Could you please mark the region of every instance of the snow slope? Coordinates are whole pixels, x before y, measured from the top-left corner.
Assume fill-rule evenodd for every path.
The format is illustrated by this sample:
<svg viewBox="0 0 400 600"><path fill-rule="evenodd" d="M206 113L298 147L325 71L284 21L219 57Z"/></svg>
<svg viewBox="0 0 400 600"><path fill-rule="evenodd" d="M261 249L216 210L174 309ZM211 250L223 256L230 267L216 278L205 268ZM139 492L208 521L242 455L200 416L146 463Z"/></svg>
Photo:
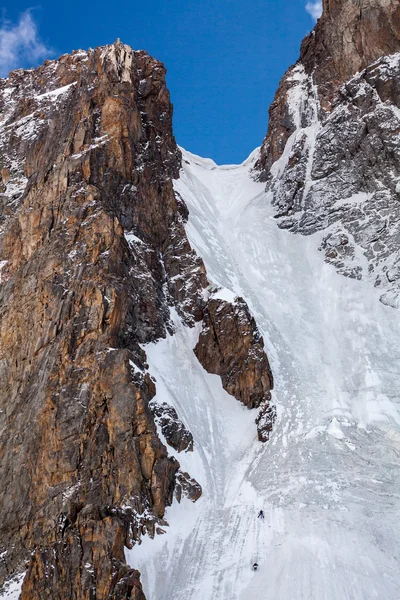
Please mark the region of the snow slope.
<svg viewBox="0 0 400 600"><path fill-rule="evenodd" d="M176 334L146 348L150 370L157 377L157 398L173 404L194 435L195 451L179 457L183 469L189 471L203 486L203 497L194 505L185 500L168 509L166 533L127 552L129 562L141 571L148 600L400 600L399 540L400 488L399 339L400 327L399 312L379 303L379 295L370 284L339 276L316 250L319 233L305 238L277 228L263 184L253 182L250 172L256 153L240 166L219 166L184 151L183 170L175 186L191 210L187 232L194 247L204 260L211 280L246 299L263 334L275 379L274 397L279 416L269 444L256 441L255 412L247 410L223 391L219 378L205 373L192 352L199 330L185 328L175 316ZM256 516L261 507L267 515L263 523ZM255 559L261 567L256 574L250 568Z"/></svg>

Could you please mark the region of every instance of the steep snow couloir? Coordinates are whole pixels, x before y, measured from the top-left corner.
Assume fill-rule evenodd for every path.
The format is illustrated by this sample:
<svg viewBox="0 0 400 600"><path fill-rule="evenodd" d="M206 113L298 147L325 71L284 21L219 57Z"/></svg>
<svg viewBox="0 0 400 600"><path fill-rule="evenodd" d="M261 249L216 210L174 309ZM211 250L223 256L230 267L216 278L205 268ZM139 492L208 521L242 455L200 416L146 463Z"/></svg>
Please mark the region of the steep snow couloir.
<svg viewBox="0 0 400 600"><path fill-rule="evenodd" d="M142 572L145 593L153 600L245 600L277 600L398 599L400 595L399 564L399 526L400 424L398 386L400 352L397 348L400 330L398 312L379 302L379 294L369 283L342 277L317 250L322 232L303 237L278 228L264 184L254 181L251 171L258 156L257 150L242 166L222 166L183 151L183 168L174 188L190 208L187 236L205 263L210 279L225 290L220 293L244 296L261 330L276 378L274 399L278 407L278 420L268 444L258 443L252 421L255 415L227 397L218 378L205 372L192 354L199 329L189 329L176 320L177 335L146 347L151 370L157 377L157 397L175 405L194 434L195 452L182 463L203 485L203 497L195 504L173 505L166 513L171 527L154 541L146 539L130 553L129 559ZM256 574L250 569L254 560L260 565ZM263 507L265 520L256 517Z"/></svg>

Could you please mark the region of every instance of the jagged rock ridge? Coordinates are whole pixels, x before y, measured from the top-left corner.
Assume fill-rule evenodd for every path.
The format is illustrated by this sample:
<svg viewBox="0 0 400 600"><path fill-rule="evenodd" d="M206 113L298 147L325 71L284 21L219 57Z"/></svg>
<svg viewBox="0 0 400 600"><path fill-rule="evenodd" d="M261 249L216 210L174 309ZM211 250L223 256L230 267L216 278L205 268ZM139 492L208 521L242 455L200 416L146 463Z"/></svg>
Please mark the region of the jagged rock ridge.
<svg viewBox="0 0 400 600"><path fill-rule="evenodd" d="M364 69L378 58L395 53L400 50L400 6L396 0L323 0L323 12L315 28L303 41L298 62L310 78L310 84L314 85L322 114L331 110L337 93L342 84L359 71ZM269 110L270 119L267 135L262 145L257 167L261 172L261 177L266 177L266 173L283 152L287 141L297 126L288 108L289 92L293 85L292 66L282 79L273 102Z"/></svg>
<svg viewBox="0 0 400 600"><path fill-rule="evenodd" d="M400 63L400 12L398 3L384 0L378 2L343 0L324 3L324 13L314 30L303 44L299 62L287 72L282 81L270 110L270 125L256 168L258 178L266 181L279 226L306 235L320 233L315 243L341 274L356 278L368 278L376 286L382 288L381 301L394 307L399 306L400 251L400 210L399 201L400 179L400 145L398 140L400 128L399 91Z"/></svg>
<svg viewBox="0 0 400 600"><path fill-rule="evenodd" d="M201 495L201 486L168 455L160 435L178 451L190 450L194 444L189 430L172 408L152 403L156 388L148 368L143 345L174 331L169 315L172 305L187 327L202 319L207 307L209 285L203 263L190 247L184 228L188 210L173 190L172 179L178 176L181 157L172 134L172 113L163 65L144 52L135 52L119 42L108 47L65 55L34 70L14 72L0 83L0 168L1 178L0 201L0 377L0 467L2 486L0 493L0 582L28 568L22 587L22 599L51 598L143 599L139 573L125 564L124 547L136 543L144 533L162 532L166 505L185 494L194 501ZM241 340L229 340L233 352Z"/></svg>

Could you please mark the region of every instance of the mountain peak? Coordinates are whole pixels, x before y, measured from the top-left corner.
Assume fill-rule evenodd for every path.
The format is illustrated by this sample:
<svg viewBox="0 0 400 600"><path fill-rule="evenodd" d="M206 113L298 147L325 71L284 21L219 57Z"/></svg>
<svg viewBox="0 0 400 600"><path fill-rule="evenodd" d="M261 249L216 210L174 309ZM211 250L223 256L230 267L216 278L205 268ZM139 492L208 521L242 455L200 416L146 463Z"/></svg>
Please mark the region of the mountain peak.
<svg viewBox="0 0 400 600"><path fill-rule="evenodd" d="M323 0L323 13L314 30L302 43L300 59L309 74L314 73L315 82L328 92L328 96L342 83L380 57L394 53L400 50L400 3L396 0Z"/></svg>
<svg viewBox="0 0 400 600"><path fill-rule="evenodd" d="M302 42L299 60L295 66L291 66L281 81L273 103L269 110L270 116L268 133L262 145L259 159L255 169L260 172L261 179L265 178L273 163L281 157L287 141L296 128L292 118L288 113L289 106L288 101L290 90L304 79L317 95L317 106L311 112L321 110L326 113L330 113L340 88L347 81L381 57L391 55L400 51L400 5L398 0L323 0L323 12L314 29Z"/></svg>

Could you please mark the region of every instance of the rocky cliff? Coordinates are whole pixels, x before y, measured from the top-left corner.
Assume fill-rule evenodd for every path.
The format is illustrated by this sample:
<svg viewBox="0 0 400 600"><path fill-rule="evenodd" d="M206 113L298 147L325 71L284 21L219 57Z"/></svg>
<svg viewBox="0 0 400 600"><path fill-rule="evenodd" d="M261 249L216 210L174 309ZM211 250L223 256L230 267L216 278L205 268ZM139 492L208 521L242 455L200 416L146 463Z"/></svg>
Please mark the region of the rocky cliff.
<svg viewBox="0 0 400 600"><path fill-rule="evenodd" d="M340 86L352 76L365 68L378 58L398 52L400 45L400 6L396 0L323 0L323 13L315 28L302 42L298 65L302 66L315 87L320 109L324 112L331 110ZM268 170L277 159L282 155L286 142L296 127L287 105L289 92L293 85L292 74L293 66L282 79L274 101L270 108L270 120L268 132L261 149L261 155L258 164L261 171Z"/></svg>
<svg viewBox="0 0 400 600"><path fill-rule="evenodd" d="M290 68L282 80L270 110L270 124L256 167L256 176L266 182L279 226L306 235L315 234L315 244L340 273L357 279L366 278L382 290L381 301L394 307L399 307L400 255L400 146L399 142L400 120L399 86L400 68L400 10L398 2L387 0L325 0L324 12L315 29L303 43L298 63Z"/></svg>
<svg viewBox="0 0 400 600"><path fill-rule="evenodd" d="M203 328L194 351L200 362L208 372L221 376L222 384L225 390L238 399L249 408L261 408L257 421L258 436L260 441L267 441L275 419L275 409L270 403L273 386L273 378L268 359L265 354L263 340L251 315L246 304L242 298L238 298L232 303L220 298L211 298L205 308L203 320ZM240 339L240 346L236 341Z"/></svg>
<svg viewBox="0 0 400 600"><path fill-rule="evenodd" d="M210 314L208 282L203 262L191 248L184 229L188 209L173 190L172 179L179 176L181 157L172 133L172 113L163 64L118 42L110 46L65 55L34 70L16 70L0 83L0 379L0 583L25 573L21 599L143 599L139 573L125 564L124 548L139 542L143 534L155 535L164 521L165 507L184 494L194 501L201 495L201 486L186 473L180 472L177 459L170 457L160 435L178 452L192 451L197 443L173 407L154 401L156 386L148 367L143 345L174 332L169 310L173 307L188 328ZM230 390L239 398L252 397L251 405L269 407L270 369L259 338L256 351L263 362L257 373L262 385L243 375L240 388ZM238 329L218 339L227 360L238 354L236 369L244 372L250 346Z"/></svg>
<svg viewBox="0 0 400 600"><path fill-rule="evenodd" d="M398 51L400 42L400 4L395 0L323 0L323 13L314 30L304 40L301 47L300 59L308 74L313 74L315 83L319 86L319 93L324 107L328 108L338 87L356 73L364 69L378 58Z"/></svg>
<svg viewBox="0 0 400 600"><path fill-rule="evenodd" d="M201 495L201 484L179 466L179 453L196 451L196 438L177 410L155 394L157 385L146 361L146 344L174 334L172 308L186 327L200 329L195 354L206 370L219 376L226 391L249 408L258 408L257 427L259 440L267 441L276 416L270 399L273 380L262 337L244 299L225 300L208 280L203 262L190 246L185 229L189 211L172 184L180 175L181 155L172 134L172 113L163 64L118 42L110 46L71 53L31 71L16 70L0 83L0 545L0 584L23 576L22 599L144 599L139 572L126 564L124 548L139 544L142 536L163 534L166 507L184 496L195 502ZM303 43L299 61L285 74L270 110L270 126L253 173L265 183L279 228L312 237L326 260L345 276L368 280L380 289L383 304L400 307L400 15L398 3L390 0L325 0L323 17Z"/></svg>

